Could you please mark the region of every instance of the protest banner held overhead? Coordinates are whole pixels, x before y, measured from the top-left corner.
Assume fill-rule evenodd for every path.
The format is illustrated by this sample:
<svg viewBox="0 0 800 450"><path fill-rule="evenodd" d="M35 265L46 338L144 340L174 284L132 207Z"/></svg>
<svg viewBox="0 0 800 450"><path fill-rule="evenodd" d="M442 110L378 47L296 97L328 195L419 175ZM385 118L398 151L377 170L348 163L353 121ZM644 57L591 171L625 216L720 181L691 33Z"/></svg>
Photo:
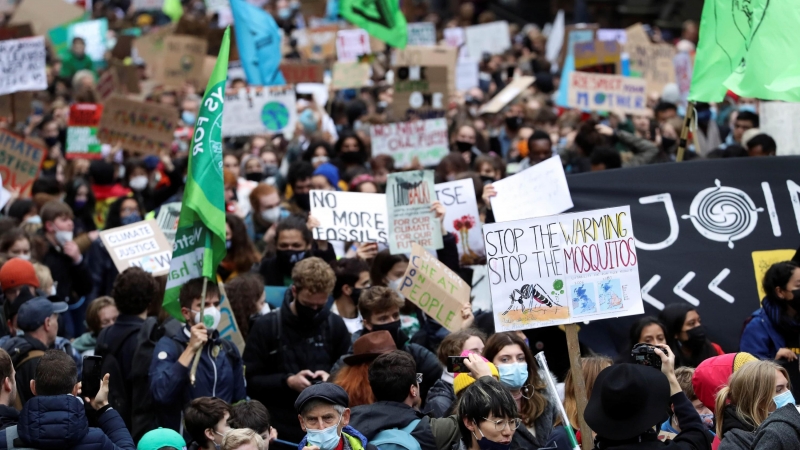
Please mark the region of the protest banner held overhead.
<svg viewBox="0 0 800 450"><path fill-rule="evenodd" d="M21 137L0 129L0 177L2 177L3 187L9 190L19 189L21 196L25 197L30 196L33 183L39 175L41 166L47 154L47 149L42 145L28 141Z"/></svg>
<svg viewBox="0 0 800 450"><path fill-rule="evenodd" d="M162 61L155 75L155 79L167 86L176 87L181 87L187 82L199 87L204 80L204 64L207 48L207 40L195 37L175 35L167 37L164 41L164 50L162 54Z"/></svg>
<svg viewBox="0 0 800 450"><path fill-rule="evenodd" d="M454 332L461 330L464 325L460 310L470 302L470 286L456 273L451 270L434 255L417 243L413 243L407 269L402 279L400 290L401 294L449 331Z"/></svg>
<svg viewBox="0 0 800 450"><path fill-rule="evenodd" d="M483 229L486 245L495 327L497 331L518 330L639 314L644 312L640 291L638 268L638 259L629 206L611 208L484 225Z"/></svg>
<svg viewBox="0 0 800 450"><path fill-rule="evenodd" d="M445 156L449 153L449 145L447 131L447 123L445 119L430 119L415 121L372 125L370 133L372 145L372 151L374 155L385 154L392 156L399 167L409 167L415 157L424 166L436 165Z"/></svg>
<svg viewBox="0 0 800 450"><path fill-rule="evenodd" d="M436 28L434 24L430 22L407 23L408 35L407 46L432 46L436 45Z"/></svg>
<svg viewBox="0 0 800 450"><path fill-rule="evenodd" d="M85 54L90 57L95 64L101 67L105 65L105 53L108 49L107 35L108 33L108 22L106 18L96 20L77 22L65 25L52 29L48 32L48 36L53 45L53 49L61 59L69 58L70 48L74 39L78 37L83 39L85 43Z"/></svg>
<svg viewBox="0 0 800 450"><path fill-rule="evenodd" d="M97 159L102 158L101 151L101 144L97 137L97 128L101 119L103 108L101 104L78 103L71 105L68 123L66 147L66 159L78 158Z"/></svg>
<svg viewBox="0 0 800 450"><path fill-rule="evenodd" d="M518 220L557 214L565 211L573 206L568 187L565 173L560 161L560 157L557 155L545 161L507 178L492 183L498 195L491 197L491 205L495 219L499 222Z"/></svg>
<svg viewBox="0 0 800 450"><path fill-rule="evenodd" d="M605 75L579 72L575 70L569 77L567 105L579 109L595 111L618 111L629 114L651 115L651 111L647 107L646 103L647 97L647 84L645 80L614 75Z"/></svg>
<svg viewBox="0 0 800 450"><path fill-rule="evenodd" d="M431 208L432 204L436 199L433 171L411 171L388 174L386 193L386 200L388 216L387 224L388 230L389 246L391 254L405 253L412 249L412 241L428 249L436 250L443 248L441 225Z"/></svg>
<svg viewBox="0 0 800 450"><path fill-rule="evenodd" d="M447 231L455 235L458 246L459 258L461 265L472 265L485 263L485 250L481 228L481 222L476 198L475 187L472 178L435 184L437 198L446 208L444 227Z"/></svg>
<svg viewBox="0 0 800 450"><path fill-rule="evenodd" d="M574 52L575 69L584 72L621 75L620 45L614 41L606 41L596 40L589 42L575 43Z"/></svg>
<svg viewBox="0 0 800 450"><path fill-rule="evenodd" d="M157 220L153 219L137 223L101 231L100 236L105 247L112 259L118 271L122 272L130 267L139 267L155 276L165 275L169 273L170 263L172 252L172 247L158 225Z"/></svg>
<svg viewBox="0 0 800 450"><path fill-rule="evenodd" d="M361 29L346 29L338 31L336 39L336 46L337 58L339 62L348 63L357 62L360 56L367 55L371 53L369 36L365 30Z"/></svg>
<svg viewBox="0 0 800 450"><path fill-rule="evenodd" d="M315 63L289 62L285 62L280 65L280 70L283 74L287 84L310 83L323 83L325 67L323 64Z"/></svg>
<svg viewBox="0 0 800 450"><path fill-rule="evenodd" d="M50 30L60 25L78 20L85 15L85 9L74 4L60 0L25 0L19 2L9 22L10 25L30 24L36 34L44 36Z"/></svg>
<svg viewBox="0 0 800 450"><path fill-rule="evenodd" d="M333 64L332 73L331 87L335 90L353 88L361 88L369 85L371 69L369 63L345 63L337 62Z"/></svg>
<svg viewBox="0 0 800 450"><path fill-rule="evenodd" d="M448 69L444 67L404 66L395 66L394 98L392 107L396 118L405 119L412 115L425 119L443 116L449 97Z"/></svg>
<svg viewBox="0 0 800 450"><path fill-rule="evenodd" d="M314 239L321 240L359 242L372 242L387 243L387 209L386 196L382 194L312 190L310 194L311 206L311 214L321 224L313 229Z"/></svg>
<svg viewBox="0 0 800 450"><path fill-rule="evenodd" d="M673 60L676 54L675 46L663 43L658 44L652 43L647 33L641 24L636 24L626 29L627 41L622 49L628 54L630 62L630 76L645 79L648 93L661 93L666 84L675 82L675 70L673 64Z"/></svg>
<svg viewBox="0 0 800 450"><path fill-rule="evenodd" d="M283 133L292 137L297 121L296 94L293 88L288 86L280 87L254 87L244 88L235 93L226 95L226 105L223 115L223 124L222 131L224 137L235 136L244 136L267 133Z"/></svg>
<svg viewBox="0 0 800 450"><path fill-rule="evenodd" d="M451 91L455 90L456 71L458 50L453 47L442 45L432 47L428 46L409 46L404 49L398 49L393 53L392 64L396 66L414 66L437 67L443 67L447 68L447 80L448 86Z"/></svg>
<svg viewBox="0 0 800 450"><path fill-rule="evenodd" d="M158 154L162 151L170 149L174 138L174 132L177 126L178 118L178 113L176 109L149 102L141 102L114 95L105 102L102 116L98 126L97 137L100 142L112 145L120 144L129 151L147 154Z"/></svg>
<svg viewBox="0 0 800 450"><path fill-rule="evenodd" d="M494 22L469 26L465 28L466 45L470 56L479 59L483 57L484 53L491 55L502 54L511 47L509 28L508 22L504 21L498 21Z"/></svg>
<svg viewBox="0 0 800 450"><path fill-rule="evenodd" d="M298 49L305 58L315 61L322 61L328 58L335 58L336 54L336 37L339 29L338 25L327 25L303 30L297 30L293 35L297 36L298 45Z"/></svg>
<svg viewBox="0 0 800 450"><path fill-rule="evenodd" d="M23 91L39 91L47 88L47 81L45 60L46 54L44 36L34 37L0 41L0 80L0 95Z"/></svg>

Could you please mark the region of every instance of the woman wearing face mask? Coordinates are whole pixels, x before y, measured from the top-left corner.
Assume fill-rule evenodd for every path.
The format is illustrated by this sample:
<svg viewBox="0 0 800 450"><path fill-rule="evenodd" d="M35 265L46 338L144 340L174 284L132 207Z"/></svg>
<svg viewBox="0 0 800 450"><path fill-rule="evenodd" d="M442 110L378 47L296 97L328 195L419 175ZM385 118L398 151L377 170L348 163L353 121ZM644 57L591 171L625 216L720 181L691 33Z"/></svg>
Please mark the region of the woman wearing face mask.
<svg viewBox="0 0 800 450"><path fill-rule="evenodd" d="M225 290L230 301L235 318L244 339L246 340L252 324L260 317L271 311L270 305L266 301L266 295L263 281L258 274L250 273L240 275L225 284Z"/></svg>
<svg viewBox="0 0 800 450"><path fill-rule="evenodd" d="M755 361L747 364L731 376L727 385L720 390L716 398L716 432L721 441L718 450L749 450L755 439L755 430L776 410L785 406L794 408L795 401L791 392L786 370L771 361Z"/></svg>
<svg viewBox="0 0 800 450"><path fill-rule="evenodd" d="M510 392L518 407L523 424L518 431L519 436L514 440L520 440L525 442L520 448L537 448L544 447L548 440L558 415L556 403L557 400L549 396L530 349L517 334L510 332L496 333L489 338L484 349L483 356L496 365L500 374L500 381Z"/></svg>
<svg viewBox="0 0 800 450"><path fill-rule="evenodd" d="M242 159L240 173L245 179L253 182L260 183L264 178L264 162L259 157L251 155L245 155Z"/></svg>
<svg viewBox="0 0 800 450"><path fill-rule="evenodd" d="M23 259L30 262L32 259L33 248L30 236L23 230L19 228L14 228L3 234L0 238L0 253L8 254L9 257L15 257Z"/></svg>
<svg viewBox="0 0 800 450"><path fill-rule="evenodd" d="M90 185L84 178L77 178L68 184L64 201L68 205L72 208L74 215L74 233L76 236L93 231L97 229L94 219L96 199Z"/></svg>
<svg viewBox="0 0 800 450"><path fill-rule="evenodd" d="M332 146L328 143L323 141L312 141L302 156L302 160L310 162L316 168L323 164L331 161L334 155Z"/></svg>
<svg viewBox="0 0 800 450"><path fill-rule="evenodd" d="M282 286L287 287L292 284L291 273L296 263L308 257L314 256L312 249L313 235L306 225L305 219L298 216L290 216L278 222L276 229L276 236L275 243L276 251L274 257L265 257L260 264L259 271L266 286Z"/></svg>
<svg viewBox="0 0 800 450"><path fill-rule="evenodd" d="M226 214L226 248L227 252L225 257L217 268L217 273L218 281L223 282L227 282L242 274L248 273L260 260L260 255L255 246L250 240L248 236L246 227L242 219L233 214Z"/></svg>
<svg viewBox="0 0 800 450"><path fill-rule="evenodd" d="M459 428L464 448L468 450L509 450L512 446L512 441L517 433L525 427L520 416L516 402L502 384L490 377L482 377L466 388L458 404L458 410Z"/></svg>
<svg viewBox="0 0 800 450"><path fill-rule="evenodd" d="M685 303L679 303L666 306L659 315L659 319L667 328L666 340L675 355L675 367L696 367L704 360L711 357L724 354L722 348L717 344L711 342L707 336L705 328L702 324L700 316L695 308Z"/></svg>
<svg viewBox="0 0 800 450"><path fill-rule="evenodd" d="M250 240L255 244L258 251L264 253L274 254L274 248L270 248L269 244L274 241L275 233L275 227L278 221L283 218L288 217L289 213L281 207L281 200L277 190L274 186L263 183L259 183L251 192L249 197L250 211L244 220Z"/></svg>
<svg viewBox="0 0 800 450"><path fill-rule="evenodd" d="M334 154L338 156L335 165L339 168L339 173L344 174L353 173L352 170L358 167L364 167L368 159L368 154L365 143L355 133L349 132L344 132L339 138L334 147ZM345 177L344 181L348 184L351 180Z"/></svg>
<svg viewBox="0 0 800 450"><path fill-rule="evenodd" d="M470 168L474 168L475 159L482 154L478 147L478 134L476 129L471 125L464 124L458 128L457 132L451 137L452 145L452 151L460 155L468 165Z"/></svg>

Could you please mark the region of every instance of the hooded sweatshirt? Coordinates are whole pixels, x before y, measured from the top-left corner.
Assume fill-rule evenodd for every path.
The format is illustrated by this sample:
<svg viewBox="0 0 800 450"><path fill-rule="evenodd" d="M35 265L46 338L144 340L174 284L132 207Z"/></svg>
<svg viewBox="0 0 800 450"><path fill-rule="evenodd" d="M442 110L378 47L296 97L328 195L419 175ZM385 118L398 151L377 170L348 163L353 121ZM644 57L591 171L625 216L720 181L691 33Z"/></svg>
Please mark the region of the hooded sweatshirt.
<svg viewBox="0 0 800 450"><path fill-rule="evenodd" d="M777 450L800 449L800 413L795 405L787 405L778 409L767 418L756 431L750 448L754 450Z"/></svg>

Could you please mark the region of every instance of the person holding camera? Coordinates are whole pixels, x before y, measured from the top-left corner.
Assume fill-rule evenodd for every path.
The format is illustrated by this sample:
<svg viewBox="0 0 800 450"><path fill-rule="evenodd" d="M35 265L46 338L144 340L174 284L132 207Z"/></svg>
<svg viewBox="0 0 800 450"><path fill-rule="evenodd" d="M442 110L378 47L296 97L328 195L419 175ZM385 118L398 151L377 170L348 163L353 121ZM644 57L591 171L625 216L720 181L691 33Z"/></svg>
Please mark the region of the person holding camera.
<svg viewBox="0 0 800 450"><path fill-rule="evenodd" d="M674 372L675 355L666 346L652 348L654 354L660 358L661 370L644 365L623 363L611 366L601 371L597 378L584 415L586 422L597 435L594 449L654 449L658 448L706 450L710 448L711 438L692 404L683 392ZM663 443L658 440L657 426L666 420L671 403L681 431L670 443Z"/></svg>

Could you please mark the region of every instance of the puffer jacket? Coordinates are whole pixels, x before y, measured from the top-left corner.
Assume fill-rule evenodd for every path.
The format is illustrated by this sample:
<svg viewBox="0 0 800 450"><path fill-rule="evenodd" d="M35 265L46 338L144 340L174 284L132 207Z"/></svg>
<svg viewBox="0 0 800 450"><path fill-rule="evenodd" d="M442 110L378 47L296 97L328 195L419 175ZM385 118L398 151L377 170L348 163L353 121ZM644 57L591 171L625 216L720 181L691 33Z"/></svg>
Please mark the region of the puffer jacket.
<svg viewBox="0 0 800 450"><path fill-rule="evenodd" d="M45 450L53 449L96 450L135 450L135 445L122 419L117 412L108 406L98 411L99 428L89 427L83 403L80 399L70 395L58 395L56 396L37 396L29 400L22 409L17 427L21 446L25 446ZM1 430L0 435L0 449L7 449L6 430Z"/></svg>
<svg viewBox="0 0 800 450"><path fill-rule="evenodd" d="M421 419L410 435L419 443L422 450L450 450L456 446L461 437L458 426L458 419L454 416L443 418L431 418L403 403L387 401L379 401L371 405L358 406L351 409L351 415L350 426L360 431L368 440L372 440L380 431L397 428L404 428L415 420Z"/></svg>
<svg viewBox="0 0 800 450"><path fill-rule="evenodd" d="M453 384L449 383L443 379L439 379L434 384L429 391L426 400L426 411L429 411L433 416L438 418L445 417L450 411L456 400Z"/></svg>
<svg viewBox="0 0 800 450"><path fill-rule="evenodd" d="M373 444L368 444L367 438L350 425L349 425L342 428L342 437L344 437L343 446L343 450L378 450ZM298 450L303 450L307 444L307 436L305 436L298 445Z"/></svg>

